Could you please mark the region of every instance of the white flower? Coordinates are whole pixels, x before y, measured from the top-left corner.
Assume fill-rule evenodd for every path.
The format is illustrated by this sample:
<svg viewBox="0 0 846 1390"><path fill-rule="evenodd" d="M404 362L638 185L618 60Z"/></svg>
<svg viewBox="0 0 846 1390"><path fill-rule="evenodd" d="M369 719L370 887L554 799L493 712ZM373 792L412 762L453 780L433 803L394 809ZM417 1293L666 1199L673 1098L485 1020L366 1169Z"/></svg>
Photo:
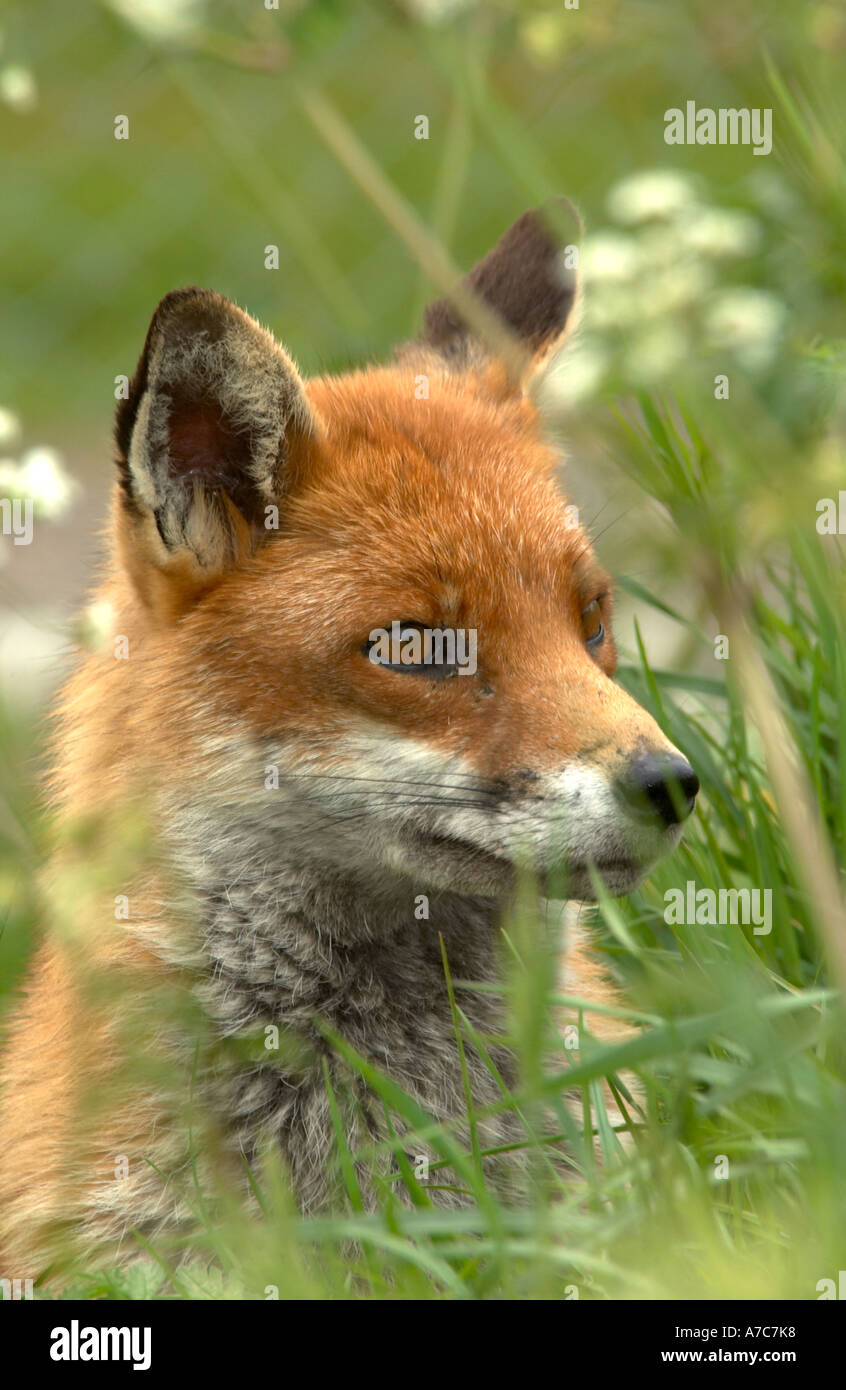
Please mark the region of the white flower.
<svg viewBox="0 0 846 1390"><path fill-rule="evenodd" d="M631 279L638 269L639 259L638 245L634 239L623 234L612 232L601 232L585 239L580 258L580 267L585 281L626 281Z"/></svg>
<svg viewBox="0 0 846 1390"><path fill-rule="evenodd" d="M204 0L108 0L110 7L125 20L150 37L166 41L185 37L201 22Z"/></svg>
<svg viewBox="0 0 846 1390"><path fill-rule="evenodd" d="M641 302L643 316L653 318L678 313L702 300L711 285L713 277L710 267L697 260L686 259L675 263L667 263L663 269L655 269L641 284L639 298Z"/></svg>
<svg viewBox="0 0 846 1390"><path fill-rule="evenodd" d="M710 305L706 321L707 327L714 342L730 349L744 362L752 368L766 366L774 355L784 328L786 309L783 303L769 292L749 287L738 287L718 294Z"/></svg>
<svg viewBox="0 0 846 1390"><path fill-rule="evenodd" d="M692 181L682 174L659 170L652 170L630 176L614 186L609 193L606 203L610 215L617 221L624 224L631 224L654 218L665 218L674 216L694 201L695 195Z"/></svg>
<svg viewBox="0 0 846 1390"><path fill-rule="evenodd" d="M40 513L47 518L56 518L64 512L78 489L78 483L65 472L59 454L51 448L39 447L30 450L22 457L18 473L17 487L20 495L31 497Z"/></svg>
<svg viewBox="0 0 846 1390"><path fill-rule="evenodd" d="M677 263L683 258L690 259L689 253L685 248L680 238L678 229L675 223L667 223L653 222L640 229L637 236L637 242L641 263L652 269L666 269L668 265Z"/></svg>
<svg viewBox="0 0 846 1390"><path fill-rule="evenodd" d="M473 7L475 0L407 0L407 7L411 11L412 17L424 23L436 24L453 17Z"/></svg>
<svg viewBox="0 0 846 1390"><path fill-rule="evenodd" d="M30 70L22 66L9 65L0 70L0 99L15 110L25 112L34 108L38 98L35 80Z"/></svg>
<svg viewBox="0 0 846 1390"><path fill-rule="evenodd" d="M738 211L701 208L692 210L679 225L679 235L682 242L687 248L711 257L750 255L760 242L760 226L756 219L748 214Z"/></svg>

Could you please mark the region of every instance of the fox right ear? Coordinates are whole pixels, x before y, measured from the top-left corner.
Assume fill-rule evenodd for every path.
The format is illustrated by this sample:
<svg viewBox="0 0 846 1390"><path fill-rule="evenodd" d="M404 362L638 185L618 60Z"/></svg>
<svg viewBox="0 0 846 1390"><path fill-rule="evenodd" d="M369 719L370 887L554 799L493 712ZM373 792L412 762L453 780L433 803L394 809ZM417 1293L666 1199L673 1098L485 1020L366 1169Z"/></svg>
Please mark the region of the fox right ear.
<svg viewBox="0 0 846 1390"><path fill-rule="evenodd" d="M124 560L144 598L151 601L168 586L179 590L177 608L195 591L209 586L224 568L249 552L268 533L263 529L267 508L279 504L316 428L296 367L269 332L224 297L208 290L188 289L167 294L156 309L127 399L119 403L116 426L122 510L121 536Z"/></svg>
<svg viewBox="0 0 846 1390"><path fill-rule="evenodd" d="M559 197L542 207L527 212L510 227L485 257L465 276L458 289L474 297L497 315L523 365L521 374L524 384L546 361L573 329L579 308L578 251L583 227L577 211L567 198ZM482 342L454 295L436 301L426 309L422 342L459 368L471 366L495 350L492 344Z"/></svg>

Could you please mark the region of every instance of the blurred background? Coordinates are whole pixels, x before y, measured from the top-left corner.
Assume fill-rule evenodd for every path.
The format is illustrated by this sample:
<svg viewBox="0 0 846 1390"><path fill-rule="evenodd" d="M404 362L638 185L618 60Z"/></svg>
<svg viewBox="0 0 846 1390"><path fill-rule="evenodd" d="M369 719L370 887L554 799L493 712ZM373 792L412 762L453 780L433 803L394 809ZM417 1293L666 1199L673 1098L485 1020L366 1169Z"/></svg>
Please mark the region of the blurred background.
<svg viewBox="0 0 846 1390"><path fill-rule="evenodd" d="M552 394L569 459L569 486L609 563L656 583L660 519L652 508L649 545L639 545L648 500L634 494L615 466L606 423L608 402L626 391L659 388L694 363L701 382L737 366L746 380L769 381L785 337L824 338L838 311L844 268L802 199L802 152L783 109L775 117L775 149L764 158L747 147L666 146L663 112L693 99L702 107L773 107L776 82L799 88L842 129L846 15L840 3L758 3L751 11L728 0L608 0L569 9L563 0L412 0L396 4L311 1L114 0L0 5L0 119L3 167L0 231L0 458L24 468L37 503L37 540L27 547L0 536L0 652L5 700L37 709L61 674L67 618L78 609L96 562L110 483L115 377L133 372L152 309L171 287L196 283L222 291L272 327L308 374L384 356L417 326L432 289L409 250L304 109L302 84L325 99L397 193L463 269L472 264L525 208L560 190L577 202L588 228L583 260L589 314L578 359L552 375ZM671 658L680 636L655 614L648 621L660 664ZM677 598L687 603L684 566L676 563ZM267 247L278 247L278 269L266 269ZM114 138L119 116L128 120L128 139Z"/></svg>
<svg viewBox="0 0 846 1390"><path fill-rule="evenodd" d="M0 1004L7 999L44 917L36 885L46 837L38 790L49 697L72 656L75 616L98 567L112 475L112 420L119 380L132 375L155 304L170 288L197 283L223 292L271 327L308 375L382 358L418 328L424 304L444 290L443 264L468 269L525 209L563 191L582 211L585 320L577 341L552 364L540 395L549 428L563 445L565 485L619 586L620 677L694 762L704 789L683 846L632 899L600 905L600 941L646 1031L632 1046L650 1098L644 1134L626 1156L605 1122L601 1176L586 1138L582 1170L601 1193L587 1214L578 1189L555 1204L543 1259L501 1243L493 1273L457 1240L453 1263L471 1296L560 1297L565 1276L594 1296L650 1296L814 1298L820 1282L845 1266L846 1051L837 991L846 981L846 801L841 770L846 737L846 588L841 536L846 530L846 167L846 7L831 0L672 0L361 0L113 0L0 4L0 287L0 498L34 499L33 544L0 534ZM664 892L691 882L771 891L774 930L666 921ZM695 107L771 110L773 146L665 144L665 111ZM844 491L841 523L820 527L820 505ZM598 1066L579 1073L588 1118L597 1095ZM399 1290L408 1272L400 1254L388 1285ZM259 1238L238 1216L229 1237ZM274 1244L269 1269L288 1267ZM532 1007L525 1028L546 1026ZM730 1156L731 1181L714 1165Z"/></svg>

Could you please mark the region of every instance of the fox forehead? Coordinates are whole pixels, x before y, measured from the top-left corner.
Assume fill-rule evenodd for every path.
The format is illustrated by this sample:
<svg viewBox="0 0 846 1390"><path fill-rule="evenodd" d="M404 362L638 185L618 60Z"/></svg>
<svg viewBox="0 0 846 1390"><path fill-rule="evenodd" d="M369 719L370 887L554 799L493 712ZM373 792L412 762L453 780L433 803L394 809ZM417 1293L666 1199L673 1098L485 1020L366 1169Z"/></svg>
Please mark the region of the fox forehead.
<svg viewBox="0 0 846 1390"><path fill-rule="evenodd" d="M510 591L528 586L565 599L570 592L576 599L608 586L573 506L568 505L556 478L560 455L541 435L536 409L527 398L498 400L474 387L473 378L444 373L427 377L428 396L415 397L415 372L393 368L307 382L306 395L323 425L302 487L285 502L282 536L294 542L301 559L338 550L368 565L374 586L417 588L444 610L458 609L468 589L481 590L499 605ZM280 552L274 563L287 563Z"/></svg>

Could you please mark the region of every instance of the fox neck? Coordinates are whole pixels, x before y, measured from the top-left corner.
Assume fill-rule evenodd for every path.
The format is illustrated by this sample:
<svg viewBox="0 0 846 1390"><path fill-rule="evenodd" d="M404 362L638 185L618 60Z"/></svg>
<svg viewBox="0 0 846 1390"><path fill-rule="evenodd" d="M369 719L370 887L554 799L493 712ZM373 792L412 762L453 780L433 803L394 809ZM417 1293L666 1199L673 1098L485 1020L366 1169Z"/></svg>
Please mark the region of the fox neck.
<svg viewBox="0 0 846 1390"><path fill-rule="evenodd" d="M252 872L214 870L206 859L197 889L203 904L202 953L214 984L212 1007L220 1030L226 1034L268 1023L308 1026L316 1015L341 1022L352 1010L360 1020L383 1017L390 1003L412 1013L433 1009L433 990L447 1003L441 940L452 976L491 981L497 977L498 901L441 892L418 896L407 879L376 883L353 870L307 866L299 869L256 862Z"/></svg>

